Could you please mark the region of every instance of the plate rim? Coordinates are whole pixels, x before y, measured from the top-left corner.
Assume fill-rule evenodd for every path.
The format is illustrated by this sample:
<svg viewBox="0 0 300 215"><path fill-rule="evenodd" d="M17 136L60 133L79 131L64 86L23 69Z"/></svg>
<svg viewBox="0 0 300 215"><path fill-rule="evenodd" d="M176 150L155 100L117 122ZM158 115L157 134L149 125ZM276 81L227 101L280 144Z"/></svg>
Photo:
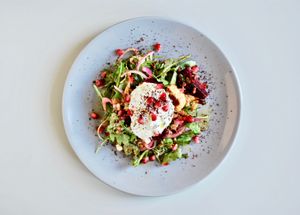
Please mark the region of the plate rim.
<svg viewBox="0 0 300 215"><path fill-rule="evenodd" d="M240 125L242 114L242 102L243 98L239 79L236 72L236 69L220 47L205 34L201 31L194 27L184 22L182 22L172 18L160 16L140 16L122 20L105 28L99 33L87 42L78 54L74 60L68 71L67 77L66 77L63 89L62 98L62 107L61 111L64 128L69 144L74 152L76 156L80 161L89 171L93 175L99 180L106 185L116 190L129 194L136 196L140 196L157 197L171 195L182 191L192 187L193 185L197 184L201 181L205 180L208 176L218 168L228 155L236 139ZM162 194L153 194L153 195L130 192L129 190L121 189L110 184L104 181L96 175L96 173L82 160L77 152L77 150L71 142L71 136L70 132L67 128L66 110L66 92L68 88L68 80L70 79L72 71L73 71L77 61L86 53L89 47L93 45L99 36L110 29L116 26L124 23L133 21L138 20L143 20L143 19L168 21L177 24L183 25L197 32L205 37L205 39L212 43L223 56L228 64L232 72L233 81L235 85L236 94L237 102L237 114L235 123L233 131L230 138L228 146L224 154L220 159L218 163L202 178L182 188L174 190L173 192L166 192Z"/></svg>

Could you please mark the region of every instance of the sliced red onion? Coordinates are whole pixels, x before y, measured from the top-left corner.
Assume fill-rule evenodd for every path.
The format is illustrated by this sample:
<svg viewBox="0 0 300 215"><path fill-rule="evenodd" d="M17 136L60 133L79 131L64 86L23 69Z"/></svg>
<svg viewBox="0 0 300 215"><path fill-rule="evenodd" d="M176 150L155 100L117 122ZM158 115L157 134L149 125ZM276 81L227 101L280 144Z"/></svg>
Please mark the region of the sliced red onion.
<svg viewBox="0 0 300 215"><path fill-rule="evenodd" d="M149 78L153 77L153 75L152 70L147 67L143 66L145 67L142 67L142 71L146 73L147 73L148 77Z"/></svg>
<svg viewBox="0 0 300 215"><path fill-rule="evenodd" d="M106 107L107 103L113 104L112 103L112 102L109 98L105 97L103 97L102 100L102 104L104 111L106 111Z"/></svg>
<svg viewBox="0 0 300 215"><path fill-rule="evenodd" d="M144 143L144 147L149 150L153 149L155 146L155 144L153 140L152 141L147 144L148 143Z"/></svg>
<svg viewBox="0 0 300 215"><path fill-rule="evenodd" d="M183 127L179 127L176 132L171 134L168 134L164 137L169 138L173 138L177 137L182 134L185 130L185 126L181 126Z"/></svg>
<svg viewBox="0 0 300 215"><path fill-rule="evenodd" d="M177 118L175 119L174 120L174 124L178 125L179 126L183 124L184 122L184 120L182 119Z"/></svg>
<svg viewBox="0 0 300 215"><path fill-rule="evenodd" d="M121 93L122 94L123 94L123 90L114 85L114 89Z"/></svg>
<svg viewBox="0 0 300 215"><path fill-rule="evenodd" d="M139 49L133 48L129 48L123 51L125 52L123 54L119 56L118 60L122 59L124 56L126 54L131 51L135 53L137 55L139 51L137 50Z"/></svg>
<svg viewBox="0 0 300 215"><path fill-rule="evenodd" d="M144 63L147 58L147 57L151 56L152 57L154 53L154 51L151 51L149 52L143 57L138 61L136 68L136 70L139 70L141 65Z"/></svg>
<svg viewBox="0 0 300 215"><path fill-rule="evenodd" d="M193 122L200 122L204 120L201 118L193 118Z"/></svg>

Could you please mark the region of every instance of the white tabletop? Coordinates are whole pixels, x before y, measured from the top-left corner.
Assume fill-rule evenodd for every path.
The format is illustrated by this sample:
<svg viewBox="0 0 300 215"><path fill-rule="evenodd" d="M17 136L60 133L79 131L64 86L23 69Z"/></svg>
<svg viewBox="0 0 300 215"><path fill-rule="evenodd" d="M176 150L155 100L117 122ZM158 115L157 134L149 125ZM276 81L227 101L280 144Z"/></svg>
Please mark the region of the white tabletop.
<svg viewBox="0 0 300 215"><path fill-rule="evenodd" d="M262 1L258 0L246 1L195 1L189 0L155 1L151 0L109 1L74 1L70 0L50 1L0 1L0 127L1 131L0 170L0 214L31 214L73 214L124 214L177 214L188 213L205 215L210 214L300 214L300 166L300 123L300 71L299 67L300 33L300 1L295 0L279 1ZM235 67L240 80L243 98L242 105L242 118L237 138L226 158L216 170L204 180L191 188L174 195L156 198L132 196L118 191L102 183L89 172L80 162L68 144L62 123L61 108L61 99L64 82L70 66L82 48L95 36L109 26L124 19L146 15L165 16L184 22L197 28L213 40L224 52Z"/></svg>

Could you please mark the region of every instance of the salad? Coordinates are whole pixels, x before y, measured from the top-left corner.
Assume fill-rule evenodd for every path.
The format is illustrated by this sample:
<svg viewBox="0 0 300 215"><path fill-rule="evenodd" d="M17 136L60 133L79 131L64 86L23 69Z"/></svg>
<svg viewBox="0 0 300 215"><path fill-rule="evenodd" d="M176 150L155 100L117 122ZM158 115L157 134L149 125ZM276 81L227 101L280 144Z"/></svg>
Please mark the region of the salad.
<svg viewBox="0 0 300 215"><path fill-rule="evenodd" d="M117 49L115 52L118 57L114 63L102 70L97 79L93 81L93 87L99 99L97 105L100 109L97 111L93 110L90 114L90 118L97 120L97 134L100 140L96 150L97 153L103 145L107 143L111 144L115 147L117 151L121 151L130 158L134 167L152 161L156 161L162 165L166 165L175 160L189 156L181 150L186 145L200 142L200 133L208 128L208 123L209 115L203 111L201 107L205 105L208 94L208 85L200 80L199 69L195 61L189 60L190 56L182 56L176 59L167 58L157 55L162 46L158 43L153 45L153 49L146 52L133 48L129 48L125 50Z"/></svg>

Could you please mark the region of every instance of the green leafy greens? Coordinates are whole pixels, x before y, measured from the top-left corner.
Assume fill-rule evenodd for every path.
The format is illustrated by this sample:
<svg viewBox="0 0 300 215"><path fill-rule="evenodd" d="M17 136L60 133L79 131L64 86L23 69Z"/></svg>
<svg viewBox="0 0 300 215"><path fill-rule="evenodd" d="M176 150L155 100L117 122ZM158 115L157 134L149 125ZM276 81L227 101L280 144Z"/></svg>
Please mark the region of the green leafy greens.
<svg viewBox="0 0 300 215"><path fill-rule="evenodd" d="M166 138L164 134L160 134L160 138L153 138L153 147L147 146L145 142L137 137L132 131L130 127L131 119L129 115L129 104L125 102L125 97L129 95L134 88L147 79L155 83L162 83L167 93L168 86L178 84L178 79L182 76L181 72L187 67L191 67L196 65L196 61L188 60L190 55L173 58L165 59L161 56L153 55L153 51L142 55L138 50L131 48L123 52L130 52L134 53L130 55L126 53L127 58L119 57L114 64L110 65L102 71L98 79L94 82L93 87L101 105L99 107L104 113L100 115L104 117L97 130L97 134L102 142L96 148L97 153L104 143L110 143L119 151L123 151L125 155L131 157L132 165L137 166L147 161L150 157L162 164L167 164L178 159L187 158L187 154L182 152L182 146L190 144L193 137L197 136L203 131L207 129L208 123L208 116L205 114L198 116L198 110L193 109L191 105L185 105L182 111L187 114L193 117L199 117L201 121L189 123L184 123L185 132L175 138ZM170 131L174 125L174 121L167 129Z"/></svg>

